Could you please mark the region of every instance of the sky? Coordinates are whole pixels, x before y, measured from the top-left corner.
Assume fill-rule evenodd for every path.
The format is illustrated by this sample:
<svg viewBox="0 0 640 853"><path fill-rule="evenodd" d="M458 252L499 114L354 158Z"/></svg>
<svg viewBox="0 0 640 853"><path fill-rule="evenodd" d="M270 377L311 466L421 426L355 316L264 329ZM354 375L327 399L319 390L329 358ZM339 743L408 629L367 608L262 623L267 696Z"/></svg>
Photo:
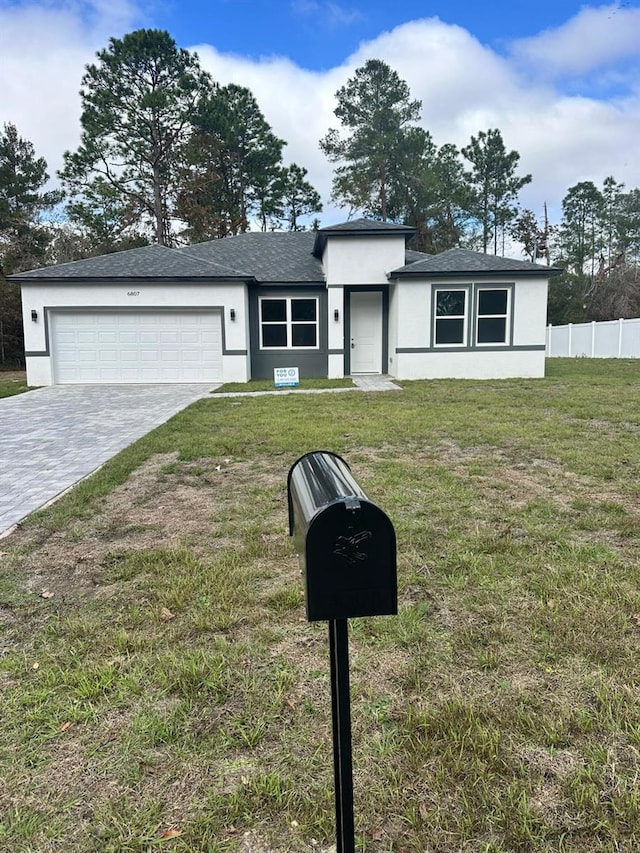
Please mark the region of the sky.
<svg viewBox="0 0 640 853"><path fill-rule="evenodd" d="M65 150L74 150L80 141L80 82L86 65L113 38L142 27L168 30L180 46L198 52L202 66L222 85L233 82L251 89L273 131L287 142L283 159L306 167L323 200L322 226L345 220L349 212L330 203L332 167L318 148L318 140L339 123L334 114L336 92L369 57L383 59L410 85L412 97L422 100L422 125L431 132L436 144L454 143L462 148L478 131L499 128L508 149L520 152L520 174L532 174L533 182L522 190L520 202L541 217L546 201L552 222L561 218L561 201L569 188L582 180L600 184L610 174L630 188L640 187L640 1L602 5L556 0L537 0L536 4L499 0L483 3L461 0L402 0L168 0L0 0L0 125L10 121L48 162L53 184Z"/></svg>

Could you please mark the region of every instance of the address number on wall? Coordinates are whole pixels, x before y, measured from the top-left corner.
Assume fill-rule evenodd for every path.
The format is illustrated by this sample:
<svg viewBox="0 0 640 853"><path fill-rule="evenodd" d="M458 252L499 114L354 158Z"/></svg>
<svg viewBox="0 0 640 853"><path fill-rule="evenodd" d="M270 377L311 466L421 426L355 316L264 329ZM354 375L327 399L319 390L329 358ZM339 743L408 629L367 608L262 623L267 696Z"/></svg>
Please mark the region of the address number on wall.
<svg viewBox="0 0 640 853"><path fill-rule="evenodd" d="M138 290L134 291L128 291L127 294L128 296L133 297L138 296L140 295L140 291Z"/></svg>

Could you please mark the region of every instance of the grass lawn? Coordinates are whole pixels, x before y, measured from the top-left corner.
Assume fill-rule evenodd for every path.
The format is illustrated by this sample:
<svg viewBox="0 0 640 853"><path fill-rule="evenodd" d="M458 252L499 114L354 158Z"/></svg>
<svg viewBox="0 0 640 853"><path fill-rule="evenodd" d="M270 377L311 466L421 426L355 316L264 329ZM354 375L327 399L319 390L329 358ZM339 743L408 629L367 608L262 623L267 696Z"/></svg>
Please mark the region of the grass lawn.
<svg viewBox="0 0 640 853"><path fill-rule="evenodd" d="M26 371L0 371L0 398L12 396L29 390L26 381Z"/></svg>
<svg viewBox="0 0 640 853"><path fill-rule="evenodd" d="M259 379L244 383L226 383L217 388L213 393L236 393L259 392L266 391L273 392L275 389L273 379ZM353 388L354 384L350 378L338 379L314 378L306 378L302 377L298 386L294 389L289 388L288 390L307 390L333 388Z"/></svg>
<svg viewBox="0 0 640 853"><path fill-rule="evenodd" d="M640 406L640 361L550 360L547 379L524 381L442 381L403 383L404 392L210 399L200 401L125 452L0 543L0 849L11 851L306 851L327 849L334 838L327 625L306 623L297 558L287 536L286 473L297 456L312 449L330 449L344 455L368 495L392 517L398 538L399 615L350 621L355 813L359 849L374 853L640 850Z"/></svg>

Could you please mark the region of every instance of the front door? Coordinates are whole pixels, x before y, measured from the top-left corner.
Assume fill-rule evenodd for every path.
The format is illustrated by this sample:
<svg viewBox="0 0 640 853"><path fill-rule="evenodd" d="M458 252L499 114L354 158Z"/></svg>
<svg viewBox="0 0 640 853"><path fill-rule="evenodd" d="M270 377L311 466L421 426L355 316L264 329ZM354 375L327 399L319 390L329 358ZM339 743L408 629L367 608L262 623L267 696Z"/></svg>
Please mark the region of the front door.
<svg viewBox="0 0 640 853"><path fill-rule="evenodd" d="M351 334L350 349L350 371L354 374L368 373L373 374L382 374L382 346L383 324L382 291L374 291L356 292L352 291L350 298L350 330Z"/></svg>

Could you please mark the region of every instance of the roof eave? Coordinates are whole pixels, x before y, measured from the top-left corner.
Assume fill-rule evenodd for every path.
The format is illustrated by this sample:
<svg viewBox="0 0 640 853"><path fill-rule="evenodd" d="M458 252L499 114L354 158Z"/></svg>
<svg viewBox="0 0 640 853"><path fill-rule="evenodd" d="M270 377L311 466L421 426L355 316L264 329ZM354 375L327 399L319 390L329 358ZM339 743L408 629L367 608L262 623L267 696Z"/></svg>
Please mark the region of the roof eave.
<svg viewBox="0 0 640 853"><path fill-rule="evenodd" d="M380 228L362 229L355 228L351 230L343 229L333 231L329 228L317 231L312 252L313 256L321 258L327 243L329 237L341 238L348 237L359 237L382 236L386 237L403 236L405 240L405 243L415 235L417 229L410 226L399 227L394 230L380 226Z"/></svg>
<svg viewBox="0 0 640 853"><path fill-rule="evenodd" d="M260 279L256 278L251 281L251 284L254 284L260 287L286 287L309 286L309 285L322 287L326 287L326 281L323 279L293 279L289 280L280 278L281 279Z"/></svg>
<svg viewBox="0 0 640 853"><path fill-rule="evenodd" d="M90 283L117 284L130 282L139 283L145 282L150 283L166 282L171 283L189 282L187 283L207 282L212 280L223 281L237 281L249 283L255 282L255 278L251 276L235 275L210 275L188 276L161 276L157 275L147 276L54 276L45 276L23 277L21 273L14 276L7 276L5 280L18 284L32 284L53 283L57 284Z"/></svg>
<svg viewBox="0 0 640 853"><path fill-rule="evenodd" d="M474 278L496 278L500 277L519 278L525 277L532 278L549 278L561 274L564 270L557 268L549 268L545 270L490 270L476 271L472 270L440 271L396 270L388 274L388 279L407 278Z"/></svg>

